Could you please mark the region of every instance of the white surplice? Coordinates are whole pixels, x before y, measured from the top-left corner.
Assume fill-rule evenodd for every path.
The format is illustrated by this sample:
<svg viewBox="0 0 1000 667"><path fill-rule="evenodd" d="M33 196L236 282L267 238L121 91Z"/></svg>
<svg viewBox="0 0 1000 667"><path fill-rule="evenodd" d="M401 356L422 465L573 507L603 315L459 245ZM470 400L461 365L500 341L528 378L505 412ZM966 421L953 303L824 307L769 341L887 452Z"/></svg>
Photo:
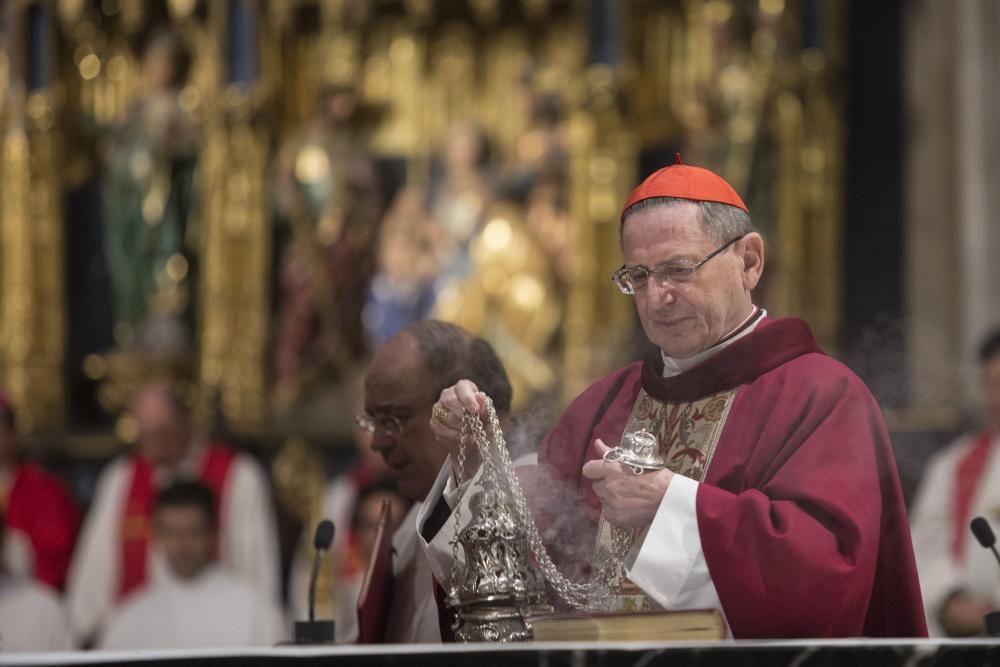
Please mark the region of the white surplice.
<svg viewBox="0 0 1000 667"><path fill-rule="evenodd" d="M288 628L281 612L275 603L245 581L217 565L212 565L192 580L181 580L169 575L128 597L108 623L99 643L101 649L158 649L267 647L288 639Z"/></svg>
<svg viewBox="0 0 1000 667"><path fill-rule="evenodd" d="M0 580L0 652L36 652L72 650L74 646L63 607L55 593L49 588L30 579L1 575Z"/></svg>
<svg viewBox="0 0 1000 667"><path fill-rule="evenodd" d="M131 457L123 456L111 463L100 475L93 503L83 525L69 573L66 595L71 630L80 642L98 631L118 604L117 595L121 578L120 563L121 553L120 528L133 471L133 463ZM280 557L276 522L267 479L260 465L247 455L237 454L229 471L220 502L219 532L220 560L233 572L242 577L270 599L278 601L280 593ZM195 446L187 460L180 467L176 478L196 479L204 451L203 446ZM166 566L151 540L148 579L153 582L166 575Z"/></svg>
<svg viewBox="0 0 1000 667"><path fill-rule="evenodd" d="M982 547L976 540L968 525L972 517L981 516L987 519L995 532L1000 532L1000 439L994 438L978 487L973 494L969 514L962 526L956 526L955 498L958 467L978 439L977 434L963 436L932 457L925 469L910 515L911 533L929 631L932 636L944 636L938 619L943 603L952 592L963 591L975 596L993 600L995 606L1000 609L1000 569L991 551ZM957 529L963 532L964 558L956 562L953 553L953 539Z"/></svg>

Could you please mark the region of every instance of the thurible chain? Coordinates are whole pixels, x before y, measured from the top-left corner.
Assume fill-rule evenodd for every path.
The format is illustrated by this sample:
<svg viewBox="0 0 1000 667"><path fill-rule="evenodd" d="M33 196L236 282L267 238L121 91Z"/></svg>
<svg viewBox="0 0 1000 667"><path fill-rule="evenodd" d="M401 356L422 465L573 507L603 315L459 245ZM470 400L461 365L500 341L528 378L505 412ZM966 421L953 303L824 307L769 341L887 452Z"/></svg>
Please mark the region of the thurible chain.
<svg viewBox="0 0 1000 667"><path fill-rule="evenodd" d="M549 555L532 516L509 454L492 400L487 396L483 412L489 429L484 426L483 419L467 410L463 413L457 465L459 482L465 479L466 449L470 440L476 444L480 454L484 487L495 489L514 509L515 515L525 528L530 549L545 579L562 600L574 608L589 611L608 611L612 605L611 587L629 548L629 531L612 526L612 552L594 573L590 581L586 583L573 582L560 572ZM453 561L450 586L452 599L457 599L458 568L458 534L460 530L461 496L455 510L455 536L452 541Z"/></svg>

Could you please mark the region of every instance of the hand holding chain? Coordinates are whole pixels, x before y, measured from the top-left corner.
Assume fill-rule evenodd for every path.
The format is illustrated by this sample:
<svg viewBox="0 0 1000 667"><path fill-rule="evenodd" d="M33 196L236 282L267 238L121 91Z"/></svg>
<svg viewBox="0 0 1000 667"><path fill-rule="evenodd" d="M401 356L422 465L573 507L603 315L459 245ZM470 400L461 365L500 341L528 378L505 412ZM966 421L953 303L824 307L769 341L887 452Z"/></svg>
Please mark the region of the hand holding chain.
<svg viewBox="0 0 1000 667"><path fill-rule="evenodd" d="M611 552L594 573L590 581L585 583L571 581L559 571L549 555L532 516L509 454L492 400L487 397L484 409L484 419L467 410L463 411L459 448L456 464L459 484L464 480L468 446L471 442L478 448L482 463L482 486L496 490L512 506L514 514L526 530L530 551L545 579L562 600L574 608L591 612L612 610L614 600L611 592L631 544L628 530L613 526ZM453 565L451 574L449 595L453 603L458 601L459 562L458 557L461 503L466 491L462 490L454 513L455 535L452 542ZM652 467L646 460L641 467Z"/></svg>

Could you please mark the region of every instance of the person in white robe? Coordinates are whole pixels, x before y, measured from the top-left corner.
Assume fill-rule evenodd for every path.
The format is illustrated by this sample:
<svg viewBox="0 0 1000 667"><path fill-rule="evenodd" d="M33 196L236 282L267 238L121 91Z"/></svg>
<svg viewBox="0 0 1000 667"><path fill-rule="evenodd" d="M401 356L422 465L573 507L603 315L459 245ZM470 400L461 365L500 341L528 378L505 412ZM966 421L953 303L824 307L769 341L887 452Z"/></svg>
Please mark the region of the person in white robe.
<svg viewBox="0 0 1000 667"><path fill-rule="evenodd" d="M0 579L0 653L21 652L47 652L72 650L74 646L62 604L51 588L25 578L2 575Z"/></svg>
<svg viewBox="0 0 1000 667"><path fill-rule="evenodd" d="M129 501L133 494L138 467L146 460L154 468L154 488L163 489L173 480L204 479L211 461L228 461L222 474L217 469L220 561L235 575L242 578L272 600L279 600L281 588L280 556L276 521L267 478L261 466L249 456L194 437L186 407L163 385L150 385L139 390L132 404L131 413L138 429L138 456L123 455L108 465L99 478L93 503L85 520L70 569L66 594L71 628L81 645L93 639L121 600L123 569L122 533ZM162 554L150 542L145 579L157 580L165 576Z"/></svg>
<svg viewBox="0 0 1000 667"><path fill-rule="evenodd" d="M60 600L50 587L40 584L29 576L11 575L0 561L0 653L31 652L51 652L72 650L74 645L64 610ZM0 516L0 553L7 542L7 537L2 516Z"/></svg>
<svg viewBox="0 0 1000 667"><path fill-rule="evenodd" d="M932 636L968 636L983 633L983 618L985 614L1000 608L1000 570L992 552L979 545L969 526L974 517L984 517L996 532L1000 531L1000 330L984 339L980 349L980 385L987 421L984 430L963 435L929 460L911 512L911 531L929 630Z"/></svg>
<svg viewBox="0 0 1000 667"><path fill-rule="evenodd" d="M155 539L164 556L167 574L129 597L110 621L98 645L103 649L159 649L238 648L273 645L288 638L287 625L279 608L271 599L215 561L214 497L210 489L198 482L178 482L165 490L158 498L154 518Z"/></svg>

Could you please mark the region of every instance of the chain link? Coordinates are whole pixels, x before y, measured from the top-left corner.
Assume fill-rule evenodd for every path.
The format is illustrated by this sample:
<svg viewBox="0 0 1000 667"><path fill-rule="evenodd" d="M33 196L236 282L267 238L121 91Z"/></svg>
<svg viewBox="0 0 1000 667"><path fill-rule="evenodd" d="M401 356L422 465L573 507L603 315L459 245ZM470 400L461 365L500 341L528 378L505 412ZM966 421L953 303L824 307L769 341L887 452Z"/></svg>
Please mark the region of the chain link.
<svg viewBox="0 0 1000 667"><path fill-rule="evenodd" d="M455 603L458 599L458 578L459 562L458 557L459 541L458 537L461 526L461 501L465 491L461 491L454 513L454 535L451 543L453 563L449 587L449 595ZM460 439L457 460L457 483L460 489L465 477L466 445L465 420L463 416L463 427Z"/></svg>
<svg viewBox="0 0 1000 667"><path fill-rule="evenodd" d="M478 448L481 458L483 487L495 490L514 510L515 515L525 529L530 550L545 579L561 599L576 609L594 612L611 610L613 605L612 591L626 555L631 545L629 531L612 525L612 550L595 571L588 583L574 582L560 572L547 551L529 508L509 453L492 400L487 396L484 411L489 433L481 418L467 410L463 412L458 458L459 483L464 479L467 441L472 440ZM453 565L451 575L451 595L456 602L458 595L458 535L460 528L459 512L462 496L455 510L455 535L452 542L453 552Z"/></svg>

